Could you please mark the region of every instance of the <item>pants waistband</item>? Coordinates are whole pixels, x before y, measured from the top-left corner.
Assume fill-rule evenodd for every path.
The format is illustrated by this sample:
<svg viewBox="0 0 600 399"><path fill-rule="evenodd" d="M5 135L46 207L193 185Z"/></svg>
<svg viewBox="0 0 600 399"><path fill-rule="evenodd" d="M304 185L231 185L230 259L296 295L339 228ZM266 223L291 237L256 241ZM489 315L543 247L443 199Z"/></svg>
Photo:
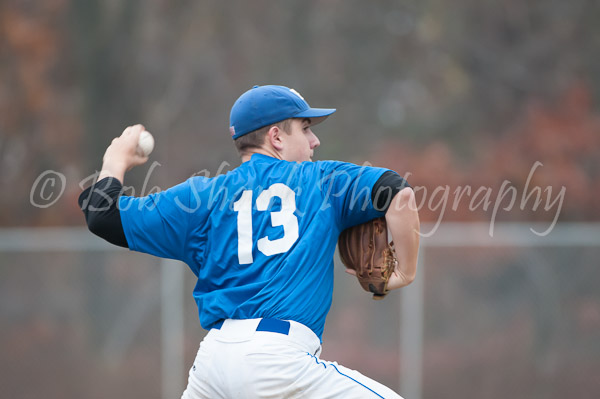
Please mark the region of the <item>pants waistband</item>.
<svg viewBox="0 0 600 399"><path fill-rule="evenodd" d="M289 321L271 318L261 318L257 326L255 331L260 331L278 333L285 335L288 335L290 330L290 323ZM212 327L220 330L226 320L221 320Z"/></svg>
<svg viewBox="0 0 600 399"><path fill-rule="evenodd" d="M281 339L301 347L309 353L314 354L320 351L320 340L312 330L303 324L293 321L268 318L260 319L227 319L214 325L213 328L209 334L220 340L232 342L239 342L250 339L256 339L261 336L256 333L273 333L269 339Z"/></svg>

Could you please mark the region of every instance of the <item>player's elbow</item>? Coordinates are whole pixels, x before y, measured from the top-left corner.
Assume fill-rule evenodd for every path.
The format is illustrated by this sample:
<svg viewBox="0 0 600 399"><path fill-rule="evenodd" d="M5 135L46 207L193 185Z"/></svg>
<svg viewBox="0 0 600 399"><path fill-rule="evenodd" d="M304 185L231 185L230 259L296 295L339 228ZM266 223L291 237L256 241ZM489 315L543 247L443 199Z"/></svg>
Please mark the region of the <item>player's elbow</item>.
<svg viewBox="0 0 600 399"><path fill-rule="evenodd" d="M125 248L129 248L120 219L118 211L114 211L108 213L102 212L89 212L86 216L86 220L88 228L93 234L103 239L112 244L120 246Z"/></svg>
<svg viewBox="0 0 600 399"><path fill-rule="evenodd" d="M88 226L89 231L98 236L103 238L103 234L107 229L107 221L97 212L89 212L86 218L87 228Z"/></svg>
<svg viewBox="0 0 600 399"><path fill-rule="evenodd" d="M111 227L110 218L100 212L89 212L86 218L87 225L90 232L91 232L95 235L106 240Z"/></svg>

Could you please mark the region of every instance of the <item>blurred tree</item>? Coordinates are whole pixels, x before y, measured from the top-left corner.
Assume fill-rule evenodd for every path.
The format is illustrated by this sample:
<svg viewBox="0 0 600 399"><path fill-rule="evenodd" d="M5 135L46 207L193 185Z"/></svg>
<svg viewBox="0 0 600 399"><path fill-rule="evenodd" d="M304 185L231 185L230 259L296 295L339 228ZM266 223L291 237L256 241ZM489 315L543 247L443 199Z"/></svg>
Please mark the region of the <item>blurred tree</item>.
<svg viewBox="0 0 600 399"><path fill-rule="evenodd" d="M369 152L371 162L382 163L375 149L388 147L387 141L401 142L402 154L416 154L415 163L428 158L430 167L420 171L420 180L438 184L441 174L432 173L434 163L458 180L480 163L483 148L508 141L527 144L502 138L533 120L539 104L561 104L563 93L580 84L588 99L581 111L580 124L594 123L600 91L597 23L599 5L590 1L493 1L457 0L450 5L440 0L418 2L411 0L373 2L331 0L278 2L260 1L86 1L50 0L44 3L9 0L0 3L0 74L3 84L0 94L0 161L2 183L12 189L0 194L0 224L81 224L79 212L74 204L82 179L99 167L105 146L129 124L141 122L157 137L157 147L152 159L160 162L148 184L167 187L205 169L215 174L224 160L232 167L239 162L227 131L229 109L239 94L255 84L278 83L297 88L314 106L337 107L339 111L328 123L315 128L323 143L317 154L321 158L363 161ZM63 199L45 211L31 206L28 199L34 180L47 168L64 173L68 185ZM581 182L597 179L594 165L581 168L576 155L547 160L547 168L558 169ZM142 185L148 166L129 173L127 184ZM490 170L467 179L503 179L506 170ZM519 151L528 169L536 159L531 151ZM588 197L597 186L578 183ZM549 141L563 141L559 133L547 137ZM404 168L417 171L417 163Z"/></svg>

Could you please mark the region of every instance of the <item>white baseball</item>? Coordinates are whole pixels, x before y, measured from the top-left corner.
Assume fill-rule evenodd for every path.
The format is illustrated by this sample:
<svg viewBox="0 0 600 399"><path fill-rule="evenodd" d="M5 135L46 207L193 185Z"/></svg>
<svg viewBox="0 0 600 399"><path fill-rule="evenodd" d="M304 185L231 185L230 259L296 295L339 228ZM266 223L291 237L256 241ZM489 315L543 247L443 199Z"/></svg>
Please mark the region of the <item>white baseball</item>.
<svg viewBox="0 0 600 399"><path fill-rule="evenodd" d="M144 157L148 157L153 150L155 142L153 137L148 131L144 131L140 134L136 150L138 154Z"/></svg>

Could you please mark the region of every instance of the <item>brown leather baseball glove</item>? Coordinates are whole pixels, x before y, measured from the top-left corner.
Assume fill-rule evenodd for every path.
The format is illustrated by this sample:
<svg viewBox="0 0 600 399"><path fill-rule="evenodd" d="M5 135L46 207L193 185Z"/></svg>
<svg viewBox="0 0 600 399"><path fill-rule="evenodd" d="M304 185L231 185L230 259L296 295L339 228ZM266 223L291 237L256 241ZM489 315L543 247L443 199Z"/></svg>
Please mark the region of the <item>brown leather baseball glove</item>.
<svg viewBox="0 0 600 399"><path fill-rule="evenodd" d="M347 269L354 271L363 289L373 294L373 299L382 299L388 293L387 286L390 277L398 263L392 242L388 242L388 232L385 218L381 217L345 230L339 235L338 244L340 257Z"/></svg>

